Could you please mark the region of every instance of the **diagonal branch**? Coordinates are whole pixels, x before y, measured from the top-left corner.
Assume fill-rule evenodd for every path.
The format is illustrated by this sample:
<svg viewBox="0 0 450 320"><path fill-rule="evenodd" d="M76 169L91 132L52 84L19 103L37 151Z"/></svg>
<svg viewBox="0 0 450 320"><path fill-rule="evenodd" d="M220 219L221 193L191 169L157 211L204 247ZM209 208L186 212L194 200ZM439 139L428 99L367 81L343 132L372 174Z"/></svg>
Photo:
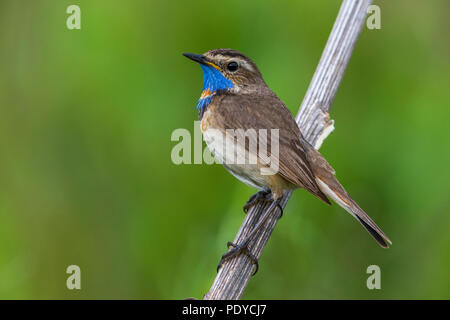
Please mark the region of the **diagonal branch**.
<svg viewBox="0 0 450 320"><path fill-rule="evenodd" d="M328 113L361 30L364 24L367 10L372 0L344 0L315 73L303 101L296 119L303 135L308 142L319 149L323 141L334 129L333 122L330 118ZM205 300L234 299L240 299L254 270L254 266L247 255L240 255L229 261L220 269L210 290L204 297ZM269 217L264 225L248 245L250 250L258 260L275 226L280 213L279 208ZM257 223L260 216L267 209L269 204L260 203L249 210L233 242L240 243L244 240ZM291 195L291 191L282 198L283 209Z"/></svg>

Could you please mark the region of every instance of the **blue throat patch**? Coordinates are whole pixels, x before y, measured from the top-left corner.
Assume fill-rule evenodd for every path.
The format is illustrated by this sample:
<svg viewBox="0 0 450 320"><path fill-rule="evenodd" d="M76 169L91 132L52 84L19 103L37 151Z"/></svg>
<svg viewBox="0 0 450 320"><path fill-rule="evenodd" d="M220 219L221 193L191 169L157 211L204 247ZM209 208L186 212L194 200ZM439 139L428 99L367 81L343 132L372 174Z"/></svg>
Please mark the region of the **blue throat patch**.
<svg viewBox="0 0 450 320"><path fill-rule="evenodd" d="M201 67L203 71L203 90L202 95L198 101L196 108L201 113L203 113L205 108L209 105L213 96L217 90L224 90L229 89L234 87L233 82L225 77L223 75L220 71L211 66L203 65L202 63Z"/></svg>

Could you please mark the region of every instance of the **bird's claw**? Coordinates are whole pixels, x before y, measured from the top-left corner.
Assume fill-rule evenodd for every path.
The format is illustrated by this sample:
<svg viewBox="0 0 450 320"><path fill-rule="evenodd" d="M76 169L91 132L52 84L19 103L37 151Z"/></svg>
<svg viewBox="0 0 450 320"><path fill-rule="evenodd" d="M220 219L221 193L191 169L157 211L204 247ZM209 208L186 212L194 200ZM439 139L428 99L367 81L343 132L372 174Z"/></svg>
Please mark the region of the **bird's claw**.
<svg viewBox="0 0 450 320"><path fill-rule="evenodd" d="M227 246L233 248L223 255L217 267L217 272L218 272L225 262L237 256L242 253L243 253L248 256L251 260L254 265L255 263L255 269L252 275L255 275L259 268L258 260L248 249L247 244L243 245L237 245L231 242L227 242Z"/></svg>
<svg viewBox="0 0 450 320"><path fill-rule="evenodd" d="M280 209L280 213L281 211L279 218L277 219L281 219L283 215L284 211L283 213L283 209L280 203L276 205L278 206L277 207Z"/></svg>
<svg viewBox="0 0 450 320"><path fill-rule="evenodd" d="M252 195L243 207L244 212L247 213L249 209L255 205L260 201L265 201L267 202L272 201L272 195L270 190L262 190Z"/></svg>
<svg viewBox="0 0 450 320"><path fill-rule="evenodd" d="M272 193L268 190L262 190L251 196L244 206L243 205L243 209L244 213L247 213L249 209L255 205L260 201L264 201L269 202L273 201ZM280 209L281 213L279 219L283 216L283 209L280 203L278 203L277 206Z"/></svg>

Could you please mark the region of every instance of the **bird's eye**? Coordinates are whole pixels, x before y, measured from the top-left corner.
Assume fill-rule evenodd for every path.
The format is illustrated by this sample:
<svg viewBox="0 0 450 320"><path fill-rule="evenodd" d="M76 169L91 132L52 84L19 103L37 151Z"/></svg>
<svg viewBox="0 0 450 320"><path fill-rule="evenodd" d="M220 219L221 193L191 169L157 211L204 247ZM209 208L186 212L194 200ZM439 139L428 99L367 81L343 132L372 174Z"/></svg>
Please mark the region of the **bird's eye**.
<svg viewBox="0 0 450 320"><path fill-rule="evenodd" d="M229 63L228 62L227 69L228 71L233 72L237 71L238 67L238 63L234 61L233 61Z"/></svg>

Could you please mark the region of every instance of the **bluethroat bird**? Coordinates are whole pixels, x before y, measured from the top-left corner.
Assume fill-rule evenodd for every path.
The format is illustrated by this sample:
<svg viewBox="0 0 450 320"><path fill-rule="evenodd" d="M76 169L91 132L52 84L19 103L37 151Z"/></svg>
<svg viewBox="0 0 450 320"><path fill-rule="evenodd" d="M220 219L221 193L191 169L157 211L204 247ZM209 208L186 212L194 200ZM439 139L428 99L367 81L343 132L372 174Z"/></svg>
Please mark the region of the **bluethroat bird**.
<svg viewBox="0 0 450 320"><path fill-rule="evenodd" d="M201 55L188 53L182 54L188 58L199 63L203 71L203 91L197 105L202 132L209 149L231 174L243 182L260 190L252 196L243 208L245 212L259 201L271 201L270 207L261 215L258 223L247 238L240 244L228 243L232 248L222 256L218 269L225 262L241 253L247 254L257 266L257 261L247 248L249 242L273 210L280 206L280 200L285 192L299 188L305 189L324 202L330 204L328 197L356 218L377 242L383 247L387 248L391 241L375 223L349 195L335 177L335 171L318 151L305 140L291 113L279 98L266 84L258 68L252 60L240 52L229 49L215 49ZM232 153L217 145L219 139L209 132L226 134L229 129L255 132L264 129L269 130L278 129L278 152L275 156L278 163L278 170L272 174L263 173L261 169L268 166L267 160L256 151L250 148L250 140L254 139L254 135L248 135L247 139L232 139ZM236 153L247 153L255 159L254 163L226 161L235 157Z"/></svg>

